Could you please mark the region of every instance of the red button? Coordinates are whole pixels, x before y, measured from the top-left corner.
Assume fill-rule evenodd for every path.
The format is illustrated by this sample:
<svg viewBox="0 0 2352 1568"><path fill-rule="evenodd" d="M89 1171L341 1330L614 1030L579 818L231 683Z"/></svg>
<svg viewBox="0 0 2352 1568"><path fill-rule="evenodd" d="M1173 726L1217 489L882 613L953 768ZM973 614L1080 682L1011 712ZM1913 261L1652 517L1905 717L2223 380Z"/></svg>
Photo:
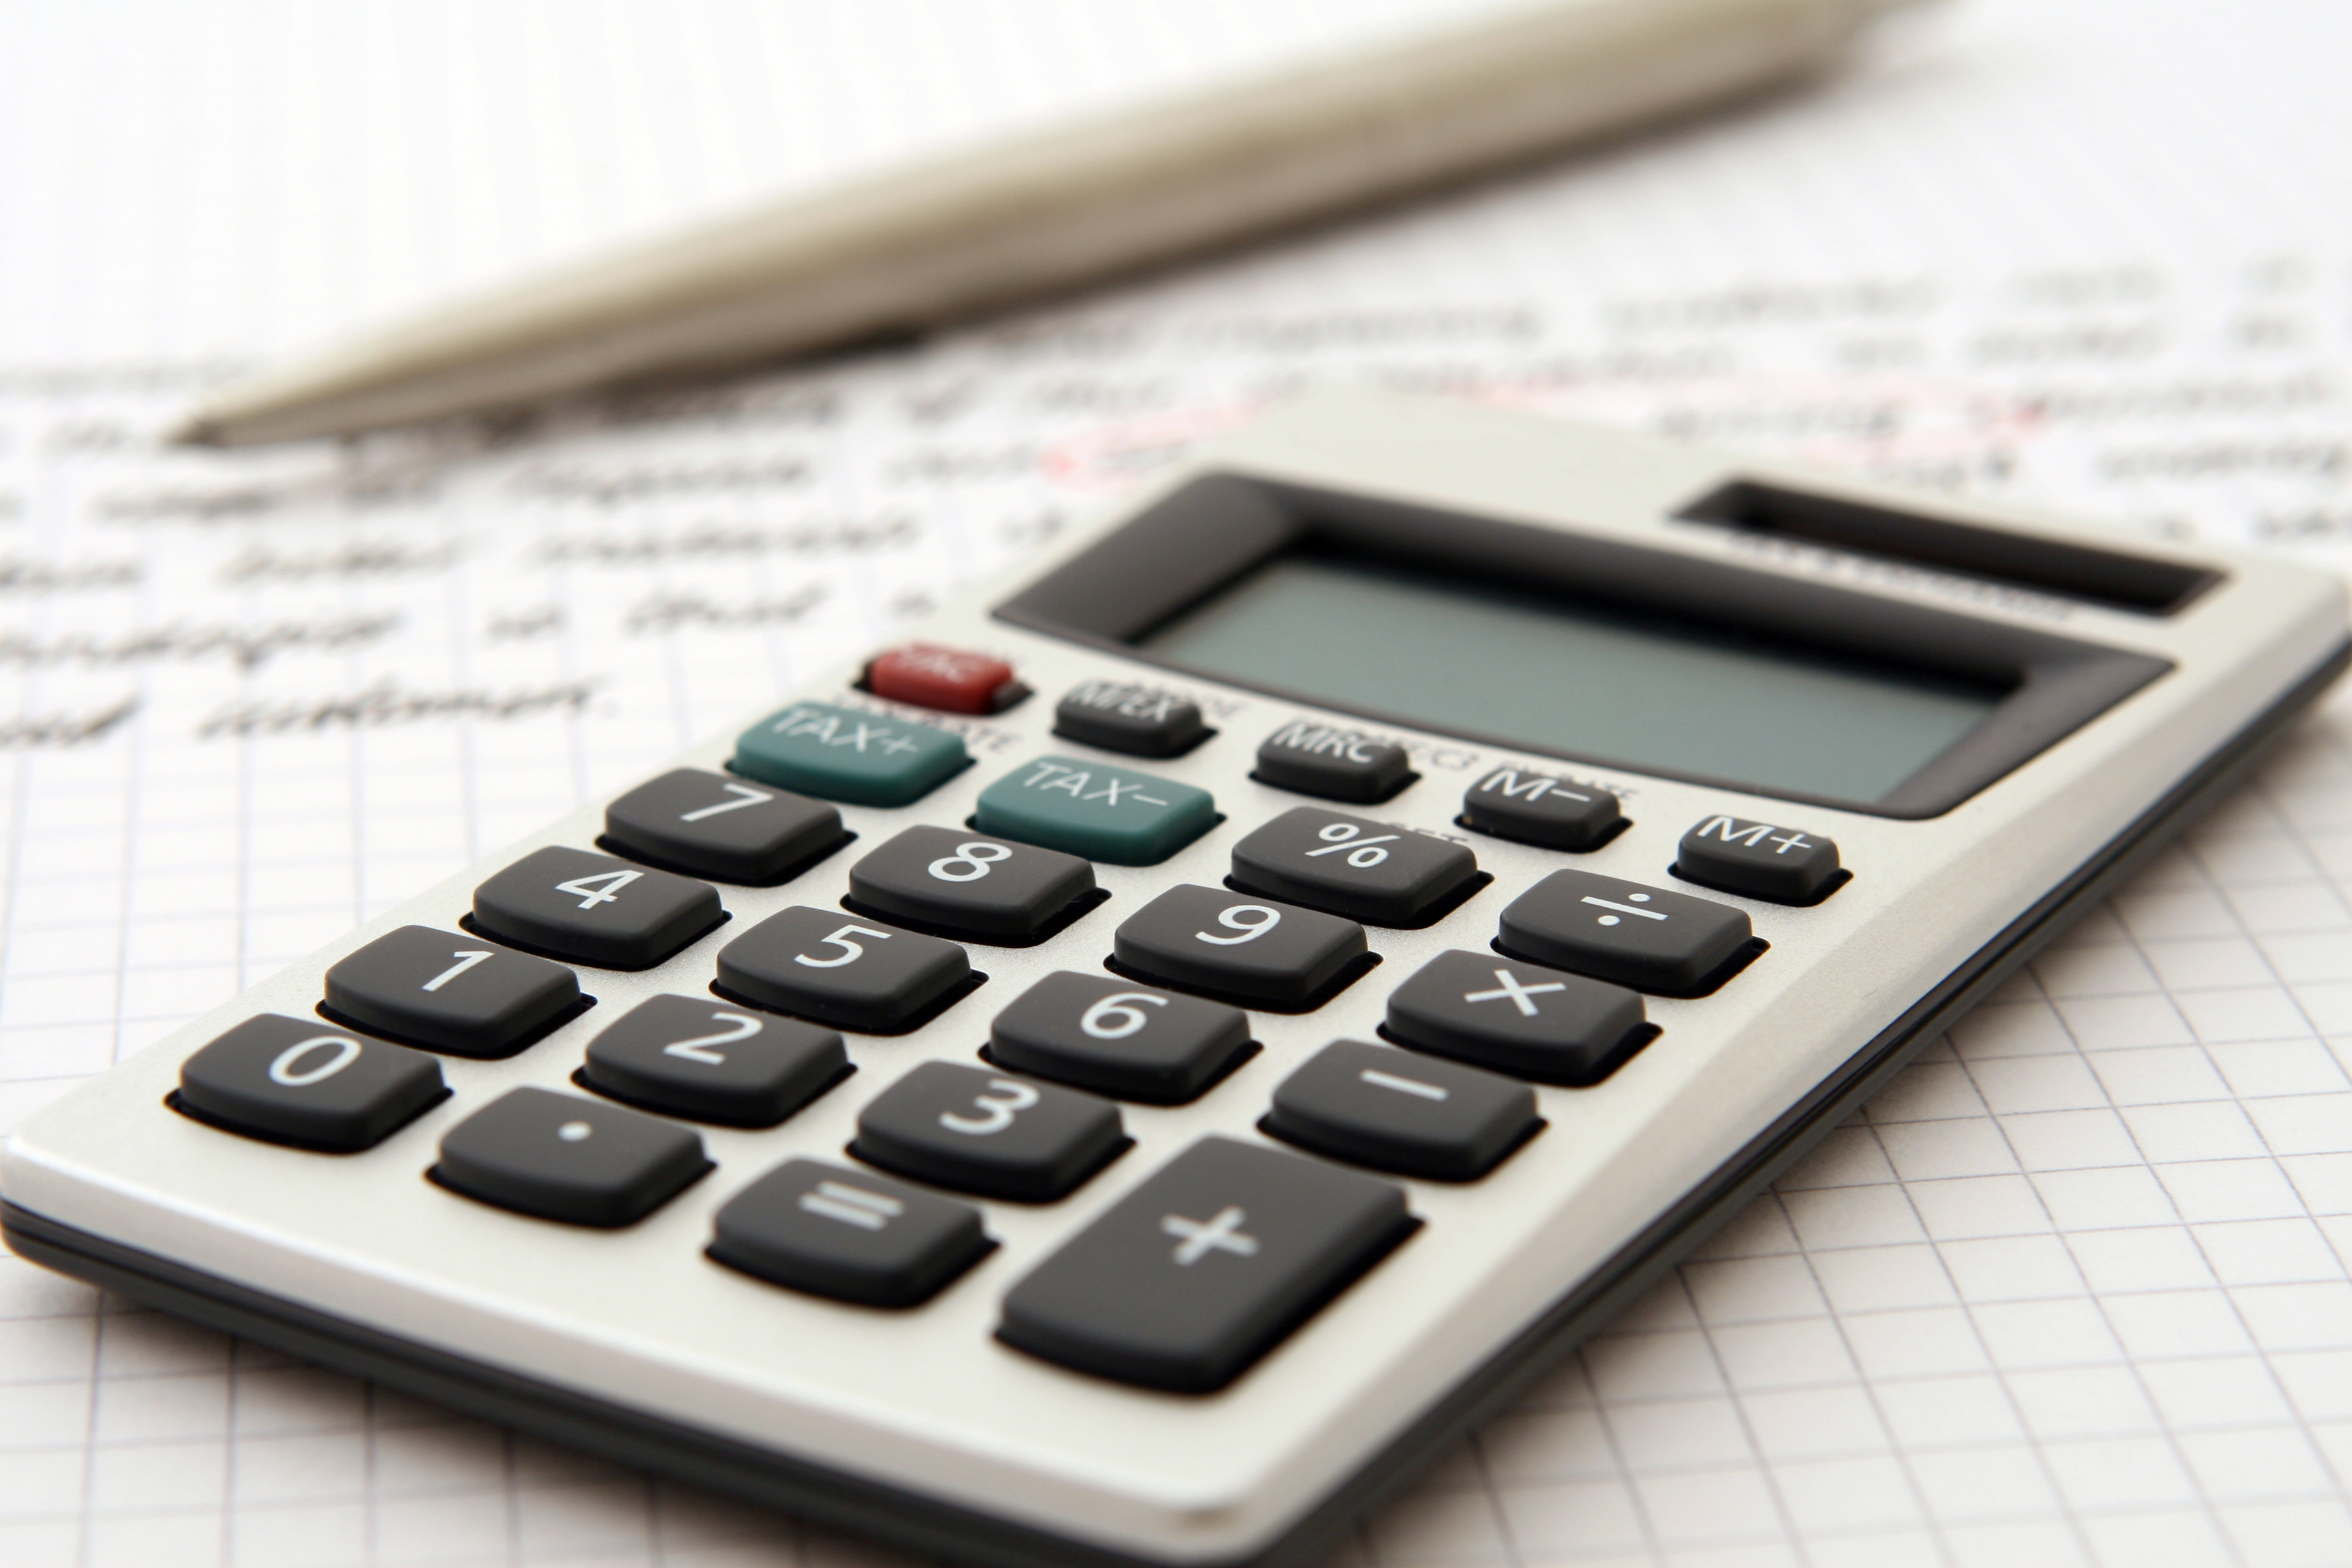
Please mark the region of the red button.
<svg viewBox="0 0 2352 1568"><path fill-rule="evenodd" d="M981 654L933 645L913 644L886 652L873 659L866 668L866 687L876 695L894 700L952 712L983 714L998 712L1026 693L1005 661Z"/></svg>

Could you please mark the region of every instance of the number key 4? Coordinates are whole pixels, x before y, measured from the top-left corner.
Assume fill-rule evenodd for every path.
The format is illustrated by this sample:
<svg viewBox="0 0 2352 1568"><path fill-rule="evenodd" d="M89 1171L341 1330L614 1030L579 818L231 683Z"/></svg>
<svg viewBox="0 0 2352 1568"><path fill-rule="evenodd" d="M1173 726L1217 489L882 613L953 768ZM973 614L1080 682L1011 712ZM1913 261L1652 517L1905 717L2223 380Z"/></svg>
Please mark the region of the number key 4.
<svg viewBox="0 0 2352 1568"><path fill-rule="evenodd" d="M707 883L666 872L641 868L608 856L562 847L548 847L530 853L481 884L476 890L471 923L488 937L572 962L621 970L643 970L658 964L716 927L725 918L716 890Z"/></svg>

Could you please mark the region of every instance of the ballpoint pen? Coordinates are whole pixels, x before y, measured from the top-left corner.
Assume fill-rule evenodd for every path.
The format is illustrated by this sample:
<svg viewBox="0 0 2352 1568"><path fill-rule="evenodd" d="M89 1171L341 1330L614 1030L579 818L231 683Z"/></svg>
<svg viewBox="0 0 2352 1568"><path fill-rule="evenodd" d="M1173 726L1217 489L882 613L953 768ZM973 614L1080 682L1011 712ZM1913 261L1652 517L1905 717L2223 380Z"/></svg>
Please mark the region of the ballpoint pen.
<svg viewBox="0 0 2352 1568"><path fill-rule="evenodd" d="M1291 68L961 151L536 277L233 384L190 417L179 438L226 446L325 436L499 407L655 375L730 368L890 333L937 326L1496 169L1587 139L1797 77L1831 60L1861 23L1901 0L1549 0Z"/></svg>

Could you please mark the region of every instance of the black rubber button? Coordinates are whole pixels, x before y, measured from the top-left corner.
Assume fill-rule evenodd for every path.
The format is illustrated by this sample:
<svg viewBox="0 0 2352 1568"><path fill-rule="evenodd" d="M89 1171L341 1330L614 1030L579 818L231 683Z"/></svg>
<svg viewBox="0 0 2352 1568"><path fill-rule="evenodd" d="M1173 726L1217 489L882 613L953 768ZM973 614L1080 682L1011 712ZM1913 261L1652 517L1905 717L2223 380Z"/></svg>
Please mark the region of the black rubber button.
<svg viewBox="0 0 2352 1568"><path fill-rule="evenodd" d="M1465 792L1462 825L1493 836L1545 847L1576 852L1595 848L1615 835L1625 825L1619 798L1611 792L1510 767L1492 771Z"/></svg>
<svg viewBox="0 0 2352 1568"><path fill-rule="evenodd" d="M614 799L606 808L604 834L614 851L698 876L734 884L773 885L829 852L846 837L837 808L770 785L754 785L711 772L681 768L664 774Z"/></svg>
<svg viewBox="0 0 2352 1568"><path fill-rule="evenodd" d="M536 1217L590 1226L616 1227L644 1217L711 1168L697 1133L625 1107L528 1086L510 1090L454 1127L442 1142L440 1161L429 1173L438 1184L472 1198Z"/></svg>
<svg viewBox="0 0 2352 1568"><path fill-rule="evenodd" d="M1193 1144L1105 1212L1013 1287L1004 1300L998 1337L1014 1347L1081 1372L1149 1387L1204 1394L1225 1386L1381 1259L1414 1228L1402 1189L1390 1182L1252 1143L1212 1136Z"/></svg>
<svg viewBox="0 0 2352 1568"><path fill-rule="evenodd" d="M1748 953L1753 934L1747 913L1714 901L1580 870L1560 870L1549 875L1503 910L1499 943L1515 956L1667 995L1698 994L1709 989Z"/></svg>
<svg viewBox="0 0 2352 1568"><path fill-rule="evenodd" d="M1323 808L1299 806L1274 818L1239 841L1232 852L1232 879L1246 889L1370 924L1409 925L1457 893L1479 873L1475 857L1465 847L1435 837Z"/></svg>
<svg viewBox="0 0 2352 1568"><path fill-rule="evenodd" d="M471 920L484 934L573 963L622 970L643 970L660 963L718 925L724 916L715 888L698 879L635 866L609 856L564 847L548 847L533 851L477 888Z"/></svg>
<svg viewBox="0 0 2352 1568"><path fill-rule="evenodd" d="M1076 1188L1128 1145L1117 1106L1090 1095L954 1063L931 1061L918 1065L862 1110L849 1152L859 1159L911 1178L989 1196L1034 1203L1052 1201Z"/></svg>
<svg viewBox="0 0 2352 1568"><path fill-rule="evenodd" d="M183 1066L174 1108L223 1129L273 1142L329 1152L353 1152L372 1147L448 1095L437 1060L418 1051L326 1027L318 1020L265 1014L242 1022L195 1052Z"/></svg>
<svg viewBox="0 0 2352 1568"><path fill-rule="evenodd" d="M1472 1181L1486 1173L1541 1126L1533 1092L1526 1084L1485 1070L1361 1042L1339 1041L1318 1053L1276 1087L1263 1131L1315 1152L1402 1174L1452 1182Z"/></svg>
<svg viewBox="0 0 2352 1568"><path fill-rule="evenodd" d="M453 1055L496 1058L516 1053L583 1003L577 977L564 965L488 943L476 936L411 925L389 932L331 965L324 977L325 1005L357 1026Z"/></svg>
<svg viewBox="0 0 2352 1568"><path fill-rule="evenodd" d="M1045 977L996 1016L991 1028L990 1055L1003 1067L1117 1098L1155 1104L1179 1104L1193 1100L1252 1048L1248 1016L1237 1008L1192 996L1143 989L1118 977L1064 971Z"/></svg>
<svg viewBox="0 0 2352 1568"><path fill-rule="evenodd" d="M841 1036L831 1028L728 1005L710 997L664 994L646 999L600 1033L588 1047L580 1076L586 1087L655 1111L732 1125L764 1127L782 1122L849 1074L851 1068Z"/></svg>
<svg viewBox="0 0 2352 1568"><path fill-rule="evenodd" d="M1319 797L1361 804L1374 803L1392 796L1412 779L1408 753L1400 746L1356 731L1299 720L1274 732L1257 750L1254 777L1265 784Z"/></svg>
<svg viewBox="0 0 2352 1568"><path fill-rule="evenodd" d="M1027 942L1040 935L1076 902L1097 889L1092 866L1086 860L1055 850L985 837L967 829L919 826L908 828L858 860L849 874L849 899L886 919L909 921L969 940Z"/></svg>
<svg viewBox="0 0 2352 1568"><path fill-rule="evenodd" d="M792 1159L757 1180L718 1210L710 1258L768 1282L817 1295L877 1307L908 1307L929 1300L994 1248L974 1206L859 1171L809 1159Z"/></svg>
<svg viewBox="0 0 2352 1568"><path fill-rule="evenodd" d="M1272 1005L1303 1004L1368 952L1364 930L1355 921L1223 889L1181 883L1164 891L1117 927L1113 947L1119 964L1160 982Z"/></svg>
<svg viewBox="0 0 2352 1568"><path fill-rule="evenodd" d="M1494 954L1454 950L1437 955L1396 989L1388 1002L1384 1028L1400 1044L1544 1083L1585 1086L1598 1082L1653 1036L1640 993L1615 984Z"/></svg>
<svg viewBox="0 0 2352 1568"><path fill-rule="evenodd" d="M878 1034L900 1033L918 1025L973 977L963 948L935 937L883 927L837 910L799 906L772 915L720 949L717 956L718 983L722 991L762 1007L801 1016L838 1028Z"/></svg>
<svg viewBox="0 0 2352 1568"><path fill-rule="evenodd" d="M1804 906L1819 901L1846 880L1834 840L1798 830L1717 815L1702 821L1682 837L1673 870L1678 876L1696 883L1768 901Z"/></svg>
<svg viewBox="0 0 2352 1568"><path fill-rule="evenodd" d="M1175 757L1197 745L1209 732L1198 705L1171 693L1122 682L1089 680L1073 689L1057 703L1054 733L1061 738L1124 754L1155 758Z"/></svg>

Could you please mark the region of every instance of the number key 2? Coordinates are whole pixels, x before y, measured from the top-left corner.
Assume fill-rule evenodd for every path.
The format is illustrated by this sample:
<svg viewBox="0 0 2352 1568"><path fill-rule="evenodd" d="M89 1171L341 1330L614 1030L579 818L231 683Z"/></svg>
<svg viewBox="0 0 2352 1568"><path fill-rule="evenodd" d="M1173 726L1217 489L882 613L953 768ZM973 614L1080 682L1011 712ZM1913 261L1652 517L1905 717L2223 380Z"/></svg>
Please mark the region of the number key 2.
<svg viewBox="0 0 2352 1568"><path fill-rule="evenodd" d="M908 1177L988 1196L1034 1203L1050 1202L1073 1191L1129 1145L1117 1106L1091 1095L1020 1079L959 1064L933 1060L919 1065L862 1110L849 1152L862 1160Z"/></svg>
<svg viewBox="0 0 2352 1568"><path fill-rule="evenodd" d="M1234 847L1232 879L1244 889L1372 924L1409 927L1446 905L1479 875L1475 858L1467 847L1434 837L1322 808L1297 807L1252 831Z"/></svg>
<svg viewBox="0 0 2352 1568"><path fill-rule="evenodd" d="M484 942L479 938L413 925L397 928L337 962L325 974L325 1006L331 1013L361 1027L454 1055L486 1058L510 1056L521 1050L584 1004L574 973L562 965Z"/></svg>
<svg viewBox="0 0 2352 1568"><path fill-rule="evenodd" d="M717 891L707 883L666 872L637 868L608 856L564 847L548 847L530 853L481 884L476 890L472 922L487 935L576 963L619 970L642 970L659 964L716 927L724 917Z"/></svg>
<svg viewBox="0 0 2352 1568"><path fill-rule="evenodd" d="M583 1086L648 1110L731 1125L763 1127L780 1123L852 1072L841 1036L833 1029L729 1006L711 998L666 994L646 999L599 1034L589 1047L578 1079Z"/></svg>

